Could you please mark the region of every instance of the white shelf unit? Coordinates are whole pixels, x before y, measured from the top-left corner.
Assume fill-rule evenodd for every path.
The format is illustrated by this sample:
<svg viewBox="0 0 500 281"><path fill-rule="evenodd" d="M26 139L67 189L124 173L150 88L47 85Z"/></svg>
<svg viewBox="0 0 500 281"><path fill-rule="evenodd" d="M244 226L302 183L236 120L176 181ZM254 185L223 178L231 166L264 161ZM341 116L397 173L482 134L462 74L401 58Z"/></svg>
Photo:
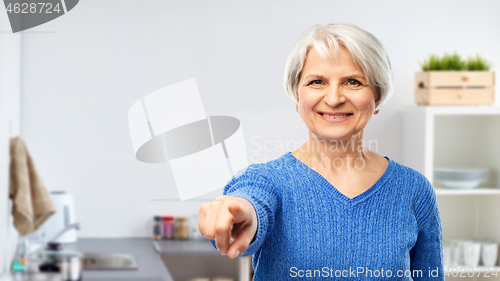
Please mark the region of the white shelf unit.
<svg viewBox="0 0 500 281"><path fill-rule="evenodd" d="M450 124L450 120L459 118L467 123L461 128L458 126L456 121L453 125L460 131L452 130L445 131L444 133L453 133L454 137L462 135L465 139L471 139L474 132L487 127L498 132L489 131L488 135L500 137L500 126L486 126L487 125L495 125L495 120L498 125L500 120L500 107L494 106L407 106L404 111L404 122L403 133L404 137L403 150L403 158L404 164L413 168L424 174L433 183L433 171L437 158L435 154L435 147L442 143L435 143L436 137L442 135L440 131L436 132L435 128L438 123L446 123ZM471 144L467 143L467 145L475 145L478 149L481 141L479 143ZM473 121L486 121L485 123L479 124ZM481 140L493 144L493 140ZM498 148L491 147L497 151L498 153ZM467 129L472 129L475 131L467 131ZM471 125L473 128L466 128ZM439 164L443 162L436 162Z"/></svg>
<svg viewBox="0 0 500 281"><path fill-rule="evenodd" d="M403 164L420 172L429 179L436 191L443 230L443 242L445 246L450 244L451 239L486 239L500 243L500 126L500 106L424 106L412 105L403 109ZM489 180L475 189L465 190L448 189L439 182L435 181L433 172L435 167L472 168L489 168Z"/></svg>

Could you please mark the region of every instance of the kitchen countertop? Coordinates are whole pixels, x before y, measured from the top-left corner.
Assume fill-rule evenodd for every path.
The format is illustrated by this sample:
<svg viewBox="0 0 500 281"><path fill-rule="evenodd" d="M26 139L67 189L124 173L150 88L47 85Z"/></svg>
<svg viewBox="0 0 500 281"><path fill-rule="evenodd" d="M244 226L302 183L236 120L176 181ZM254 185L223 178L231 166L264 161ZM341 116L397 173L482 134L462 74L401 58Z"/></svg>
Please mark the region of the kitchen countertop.
<svg viewBox="0 0 500 281"><path fill-rule="evenodd" d="M103 270L83 271L82 276L82 281L170 281L174 281L164 264L158 252L156 251L151 238L81 238L75 243L63 244L64 249L71 249L86 253L129 253L134 255L135 259L139 266L139 270ZM17 273L14 280L36 281L41 280L60 280L58 275L43 274L33 275L21 274Z"/></svg>
<svg viewBox="0 0 500 281"><path fill-rule="evenodd" d="M174 281L163 262L161 257L182 256L222 256L212 245L208 239L204 240L154 240L150 238L79 238L76 243L63 244L63 249L70 249L85 253L118 253L133 254L135 259L139 266L139 270L91 270L83 271L82 276L82 281ZM55 274L42 274L32 275L16 273L14 280L33 281L61 281L59 275Z"/></svg>
<svg viewBox="0 0 500 281"><path fill-rule="evenodd" d="M110 252L123 253L129 253L133 254L139 266L139 270L119 270L83 271L83 280L101 281L108 280L112 281L116 280L129 281L173 281L173 280L164 264L152 244L153 239L149 238L81 238L72 249L69 243L66 248L76 250L87 253Z"/></svg>
<svg viewBox="0 0 500 281"><path fill-rule="evenodd" d="M202 240L153 240L153 243L156 250L158 252L163 256L221 256L220 252L214 248L208 239Z"/></svg>

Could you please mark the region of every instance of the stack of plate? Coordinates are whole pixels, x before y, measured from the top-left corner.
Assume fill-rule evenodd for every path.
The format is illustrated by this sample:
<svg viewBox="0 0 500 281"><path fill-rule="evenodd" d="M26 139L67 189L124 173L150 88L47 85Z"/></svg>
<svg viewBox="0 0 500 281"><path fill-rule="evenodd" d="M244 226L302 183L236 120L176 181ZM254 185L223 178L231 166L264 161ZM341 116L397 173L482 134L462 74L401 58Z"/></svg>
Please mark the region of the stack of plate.
<svg viewBox="0 0 500 281"><path fill-rule="evenodd" d="M481 169L473 168L435 168L435 179L443 183L447 187L453 189L470 189L475 188L481 184L482 182L486 182L488 179L488 169L486 168Z"/></svg>

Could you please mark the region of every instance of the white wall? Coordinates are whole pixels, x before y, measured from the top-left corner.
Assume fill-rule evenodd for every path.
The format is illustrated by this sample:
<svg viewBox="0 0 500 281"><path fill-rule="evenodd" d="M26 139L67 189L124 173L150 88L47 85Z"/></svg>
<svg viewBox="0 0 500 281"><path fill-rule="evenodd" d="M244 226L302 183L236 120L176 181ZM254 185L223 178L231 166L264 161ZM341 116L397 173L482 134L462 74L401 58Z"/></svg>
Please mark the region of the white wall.
<svg viewBox="0 0 500 281"><path fill-rule="evenodd" d="M230 115L241 120L252 163L270 160L296 148L307 138L307 129L282 89L283 71L288 54L301 32L316 23L349 22L368 30L380 39L388 49L395 75L395 93L393 99L370 122L365 131L365 140L377 140L380 146L374 151L397 161L401 160L401 121L398 110L404 105L413 104L414 71L419 70L418 62L430 54L457 51L464 55L482 54L496 63L500 62L499 1L359 1L149 1L115 0L97 1L83 0L65 16L23 33L22 54L22 135L47 186L52 190L68 190L76 195L77 214L82 224L81 236L149 236L152 216L158 213L197 213L199 203L180 203L147 201L159 198L178 198L168 166L145 164L135 160L129 135L127 113L130 106L140 98L160 88L191 78L196 78L207 115ZM268 152L256 148L267 140L272 142ZM278 150L276 145L290 140L297 144Z"/></svg>
<svg viewBox="0 0 500 281"><path fill-rule="evenodd" d="M11 258L14 253L14 249L18 236L12 224L11 207L8 200L9 182L9 167L10 163L9 148L9 138L19 134L20 102L20 84L21 34L12 34L6 12L0 12L0 280L3 273L7 273L10 265Z"/></svg>

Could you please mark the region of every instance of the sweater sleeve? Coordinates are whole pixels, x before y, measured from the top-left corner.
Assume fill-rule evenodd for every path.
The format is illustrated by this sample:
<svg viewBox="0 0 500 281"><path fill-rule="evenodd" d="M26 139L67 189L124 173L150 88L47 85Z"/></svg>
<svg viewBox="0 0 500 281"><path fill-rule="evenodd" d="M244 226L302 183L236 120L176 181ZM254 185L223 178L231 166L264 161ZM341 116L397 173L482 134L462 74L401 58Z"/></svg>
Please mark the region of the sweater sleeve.
<svg viewBox="0 0 500 281"><path fill-rule="evenodd" d="M257 231L252 241L245 252L240 254L240 256L247 256L255 254L260 248L266 238L273 229L275 215L281 203L280 197L276 191L273 184L265 172L257 167L255 163L237 172L224 188L223 195L243 198L249 201L253 206L256 212L257 218ZM215 240L210 239L211 244L216 248Z"/></svg>
<svg viewBox="0 0 500 281"><path fill-rule="evenodd" d="M410 251L410 265L411 271L418 270L422 272L422 275L418 277L415 276L414 280L445 280L443 261L442 232L441 223L435 191L431 184L426 177L422 175L423 181L420 187L415 190L420 191L415 195L414 208L417 221L418 233L417 240L414 246Z"/></svg>

